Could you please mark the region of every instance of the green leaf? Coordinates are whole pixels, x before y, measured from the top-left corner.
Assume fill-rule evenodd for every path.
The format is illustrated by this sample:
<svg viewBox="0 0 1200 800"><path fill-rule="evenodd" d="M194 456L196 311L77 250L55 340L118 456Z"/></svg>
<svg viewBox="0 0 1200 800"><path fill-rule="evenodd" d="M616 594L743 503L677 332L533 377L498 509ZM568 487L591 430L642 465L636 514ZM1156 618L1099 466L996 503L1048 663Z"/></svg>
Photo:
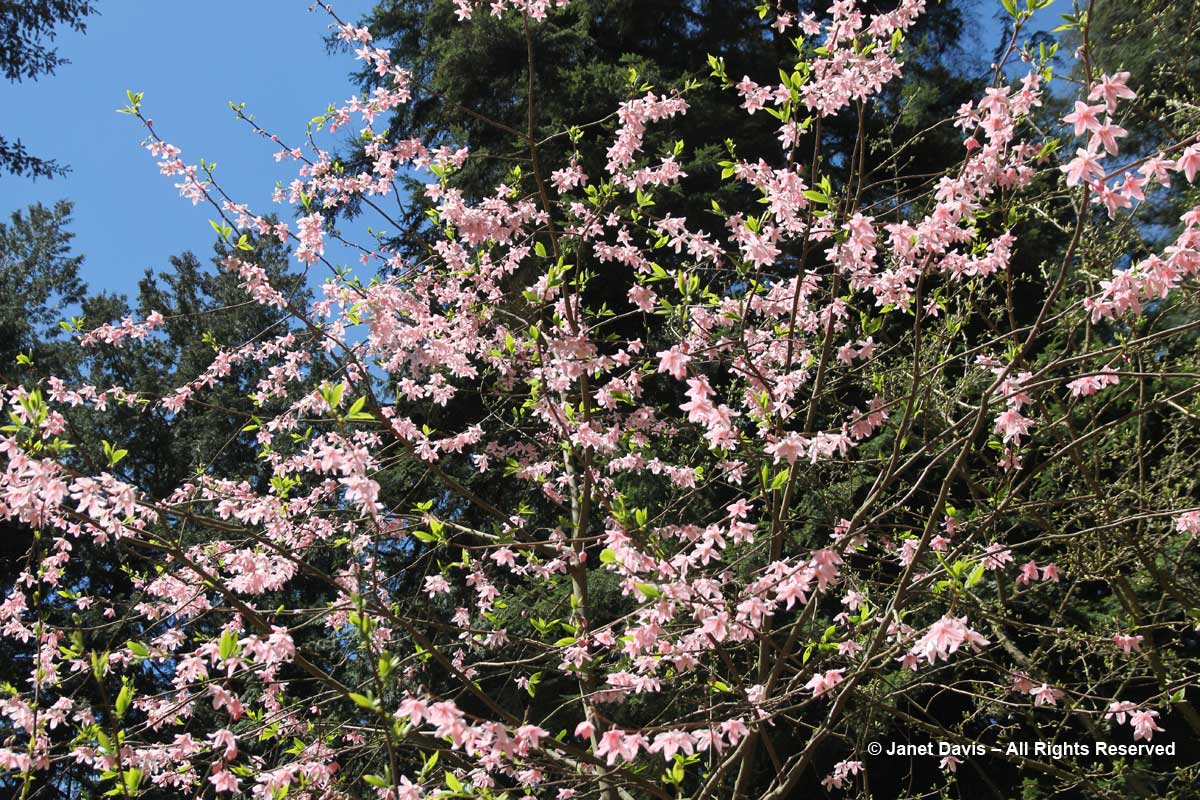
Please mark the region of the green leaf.
<svg viewBox="0 0 1200 800"><path fill-rule="evenodd" d="M547 250L542 242L539 241L535 243L534 249L537 256L543 258L547 258Z"/></svg>
<svg viewBox="0 0 1200 800"><path fill-rule="evenodd" d="M102 440L105 455L109 466L113 467L123 459L128 454L128 450L115 448L111 443L106 440Z"/></svg>
<svg viewBox="0 0 1200 800"><path fill-rule="evenodd" d="M639 592L650 599L655 599L662 596L662 594L659 588L651 584L638 582L636 586Z"/></svg>
<svg viewBox="0 0 1200 800"><path fill-rule="evenodd" d="M93 674L98 681L102 679L108 672L108 653L93 652L91 655L91 662Z"/></svg>
<svg viewBox="0 0 1200 800"><path fill-rule="evenodd" d="M129 795L137 795L140 783L143 775L143 770L136 768L129 768L122 773L123 782Z"/></svg>
<svg viewBox="0 0 1200 800"><path fill-rule="evenodd" d="M373 711L378 710L378 703L375 699L365 695L351 692L348 696L355 704L365 709Z"/></svg>
<svg viewBox="0 0 1200 800"><path fill-rule="evenodd" d="M209 220L210 225L219 236L223 239L229 239L233 232L233 229L227 223L223 222L219 223L213 220Z"/></svg>
<svg viewBox="0 0 1200 800"><path fill-rule="evenodd" d="M357 398L347 411L347 418L353 420L374 420L373 414L362 410L366 401L366 396Z"/></svg>
<svg viewBox="0 0 1200 800"><path fill-rule="evenodd" d="M615 563L617 559L614 551L609 548L604 548L599 555L600 562L604 564L610 564Z"/></svg>
<svg viewBox="0 0 1200 800"><path fill-rule="evenodd" d="M445 784L452 792L459 793L463 791L463 783L455 776L453 772L446 770L444 773Z"/></svg>
<svg viewBox="0 0 1200 800"><path fill-rule="evenodd" d="M134 696L134 691L132 687L129 683L125 683L117 696L115 704L115 711L118 719L123 718L127 712Z"/></svg>
<svg viewBox="0 0 1200 800"><path fill-rule="evenodd" d="M219 643L219 655L223 660L227 660L233 657L238 651L238 644L236 634L231 630L227 630L223 633Z"/></svg>
<svg viewBox="0 0 1200 800"><path fill-rule="evenodd" d="M335 384L324 384L321 388L321 394L330 409L338 408L341 404L345 389L345 385L340 382Z"/></svg>

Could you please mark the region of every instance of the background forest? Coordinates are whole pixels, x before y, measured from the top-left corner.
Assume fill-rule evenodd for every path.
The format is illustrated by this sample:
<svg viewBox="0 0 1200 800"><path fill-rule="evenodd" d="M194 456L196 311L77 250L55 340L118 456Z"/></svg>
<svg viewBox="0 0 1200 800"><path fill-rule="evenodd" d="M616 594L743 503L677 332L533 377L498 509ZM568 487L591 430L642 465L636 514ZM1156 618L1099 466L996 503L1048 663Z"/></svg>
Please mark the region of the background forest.
<svg viewBox="0 0 1200 800"><path fill-rule="evenodd" d="M748 0L577 0L528 30L520 15L479 16L460 26L452 0L382 0L358 20L423 89L412 102L388 111L385 137L418 139L426 148L471 146L472 156L448 181L469 203L486 199L497 184L524 185L532 170L523 131L531 124L545 163L604 173L606 141L573 128L586 120L608 132L618 125L610 110L646 89L686 88L690 112L647 134L647 150L669 150L678 139L688 186L662 188L656 200L678 216L719 226L711 211L756 202L753 189L723 179L733 159L754 162L778 152L777 131L729 102L730 87L713 77L718 62L733 84L744 74L772 80L793 46L771 28L779 7ZM1200 557L1187 536L1149 547L1153 507L1197 505L1200 492L1200 401L1185 392L1158 413L1132 382L1091 405L1059 409L1107 424L1100 442L1032 474L1019 485L1021 517L1006 534L1035 562L1105 579L1074 581L1071 590L1020 591L972 601L1005 609L1009 628L980 631L1016 662L1037 666L1040 683L1108 669L1119 654L1098 652L1078 660L1043 643L1047 629L1065 641L1080 631L1142 631L1146 697L1188 682L1200 664ZM0 224L0 379L7 385L121 385L146 398L162 398L205 371L220 346L267 340L287 328L286 310L247 302L238 275L219 266L232 255L259 263L290 304L305 306L319 296L324 276L300 263L271 235L236 243L216 234L211 251L162 253L127 294L84 280L81 266L92 257L73 242L72 168L35 140L18 140L0 121L0 179L8 220ZM963 104L982 96L1009 44L1011 17L989 0L942 0L906 34L905 73L882 90L870 117L843 112L824 119L821 170L837 186L865 163L876 180L859 186L861 204L883 207L961 161L962 133L948 123ZM64 410L74 447L68 459L84 473L107 470L157 496L206 473L257 476L256 492L280 491L266 470L256 425L272 408L250 408L245 400L270 377L270 364L245 359L180 410L121 408L103 416ZM1200 695L1182 689L1170 695L1161 720L1180 755L1040 772L1010 761L965 762L949 785L937 759L883 758L870 763L870 783L855 790L872 797L1200 797ZM1123 152L1146 155L1200 132L1200 4L1194 0L1100 0L1091 5L1089 54L1095 73L1131 72L1138 99L1129 104ZM898 704L862 702L850 713L869 740L922 742L945 730L972 741L1000 729L1011 739L1089 741L1099 735L1093 719L1068 716L1048 735L1028 709L997 703L981 713L975 699L942 686L933 671ZM489 526L481 507L521 510L529 527L554 528L559 520L532 500L528 486L479 472L465 455L435 467L406 450L377 475L384 507L428 509L468 531ZM55 32L81 30L118 0L0 0L0 63L9 82L48 81L72 53L56 44ZM331 237L358 235L416 261L435 252L441 228L424 195L428 177L403 168L393 176L400 200L381 208L361 194L331 215ZM971 323L998 333L1034 323L1050 291L1041 266L1063 250L1065 220L1047 204L1022 211L1021 242L1008 271L1007 302ZM789 534L802 543L824 537L876 479L872 458L909 445L888 436L861 446L857 465L814 464L789 490L790 507L803 523ZM1083 262L1118 266L1160 251L1180 234L1180 217L1200 200L1196 187L1180 179L1172 192L1156 195L1133 223L1108 226L1078 245ZM142 601L152 566L144 552L77 539L63 586L132 606ZM1058 0L1021 32L1019 47L1083 82L1070 55L1081 44L1077 27L1056 25L1080 10ZM314 625L293 631L296 646L352 687L372 682L371 668L344 638ZM755 748L720 796L758 797L800 746L800 733L778 728L770 745ZM505 589L510 635L535 637L564 614L541 593L516 580ZM575 686L524 680L485 686L500 705L525 707L530 719L551 718ZM1200 372L1200 346L1195 329L1131 356L1135 373L1165 362L1180 376ZM99 797L110 789L89 766L63 760L29 797ZM424 600L431 542L388 550L394 593ZM616 576L598 568L604 546L590 546L592 615L615 620L637 608ZM39 545L34 527L8 519L0 532L0 585L12 586ZM115 346L76 347L77 332L154 313L168 318L157 334ZM486 416L480 391L459 391L448 403L424 402L414 421L435 431ZM1149 304L1139 328L1111 325L1094 333L1116 344L1152 329L1177 328L1200 318L1195 304ZM319 578L301 574L259 600L259 606L304 610L327 602L328 589ZM837 795L823 779L846 755L843 741L821 747L793 797ZM625 308L633 267L612 263L612 279L589 282L585 300L592 308ZM616 315L609 329L615 340L644 332L649 353L669 347L667 324ZM30 655L11 639L0 638L0 686L19 687L27 680ZM906 435L916 446L937 440L954 412L933 404ZM371 166L371 143L347 134L336 157L348 173ZM650 483L625 491L631 509L669 507L670 494ZM1047 131L1071 109L1067 96L1050 93L1032 114ZM49 181L62 198L57 204L22 203L21 178ZM669 698L636 699L614 712L617 722L666 712ZM883 350L905 340L907 322L888 317L870 334ZM81 631L106 625L101 604L62 610ZM374 92L386 81L368 65L347 77L347 91ZM318 363L304 376L306 390L320 390L333 375ZM652 402L683 402L681 387L648 387ZM1064 331L1032 358L1051 361L1072 335ZM665 246L655 257L669 272L688 257ZM146 668L146 688L171 683L172 670ZM354 48L331 33L326 43L330 58ZM976 484L960 490L983 506L991 488ZM295 70L328 70L321 54L311 54ZM19 796L19 783L0 774L0 795ZM449 480L476 500L466 504L441 487ZM925 501L918 498L908 523L919 533ZM708 495L693 501L719 511L728 498ZM532 283L533 274L507 275L508 289ZM336 549L320 567L331 575L342 566ZM141 797L173 797L171 790L143 786ZM381 393L407 390L380 373ZM1058 543L1062 530L1094 531ZM1154 386L1166 398L1179 385ZM1140 565L1120 579L1122 563ZM529 81L539 87L531 109Z"/></svg>

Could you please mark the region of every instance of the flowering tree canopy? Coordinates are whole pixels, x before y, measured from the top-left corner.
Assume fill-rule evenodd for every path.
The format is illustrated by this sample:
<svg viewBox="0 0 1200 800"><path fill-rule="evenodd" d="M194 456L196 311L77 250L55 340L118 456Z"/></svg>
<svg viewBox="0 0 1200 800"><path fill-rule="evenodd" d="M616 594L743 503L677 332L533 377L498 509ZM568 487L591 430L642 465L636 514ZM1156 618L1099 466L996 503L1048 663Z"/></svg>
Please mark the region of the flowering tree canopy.
<svg viewBox="0 0 1200 800"><path fill-rule="evenodd" d="M15 646L25 677L0 698L0 783L25 798L44 790L85 797L61 776L80 767L112 797L415 798L787 798L820 791L852 797L884 782L891 796L935 794L979 755L1011 786L1037 798L1067 789L1092 798L1187 790L1200 760L1062 759L1004 748L1029 739L1145 744L1199 739L1197 642L1197 272L1200 268L1200 205L1173 219L1160 247L1124 246L1143 213L1185 193L1200 173L1200 138L1179 131L1149 152L1123 147L1139 118L1139 76L1092 65L1087 11L1070 16L1081 82L1064 80L1056 47L1025 48L1023 29L1044 0L1010 8L1009 41L982 94L940 124L960 132L941 174L906 171L906 142L856 139L850 152L831 151L822 127L897 114L880 94L899 79L924 0L870 8L845 0L803 15L764 5L764 35L795 43L777 74L732 75L721 55L709 56L711 85L778 140L772 158L742 159L736 140L722 142L725 197L700 218L678 214L690 184L680 156L701 143L673 137L699 84L632 88L618 109L580 109L577 123L552 135L575 154L548 164L537 125L534 30L569 0L454 0L459 26L502 15L523 27L529 65L525 129L490 119L526 153L504 182L477 198L455 185L472 143L434 145L382 128L391 113L429 90L362 29L316 4L379 81L373 92L332 107L295 143L237 114L297 176L274 192L290 223L227 195L204 162L192 163L146 115L136 92L124 110L143 124L146 149L182 198L207 209L226 247L222 267L274 322L214 346L210 364L165 394L54 378L5 385L0 515L32 532L30 548L0 606L0 633ZM165 489L124 472L122 442L104 442L104 464L78 456L74 417L128 409L176 424L248 364L262 377L226 397L230 440L252 440L258 461L235 471L212 465ZM422 204L429 222L423 256L378 236L355 241L334 222L349 203L386 229L396 202ZM908 787L866 745L912 735L954 744L926 786ZM80 348L110 350L159 336L172 317L159 313L73 328ZM274 279L259 257L265 242L326 277L315 299ZM86 545L116 554L129 591L98 594L76 560ZM342 128L363 147L361 170L329 154ZM422 178L423 197L395 197L398 175Z"/></svg>

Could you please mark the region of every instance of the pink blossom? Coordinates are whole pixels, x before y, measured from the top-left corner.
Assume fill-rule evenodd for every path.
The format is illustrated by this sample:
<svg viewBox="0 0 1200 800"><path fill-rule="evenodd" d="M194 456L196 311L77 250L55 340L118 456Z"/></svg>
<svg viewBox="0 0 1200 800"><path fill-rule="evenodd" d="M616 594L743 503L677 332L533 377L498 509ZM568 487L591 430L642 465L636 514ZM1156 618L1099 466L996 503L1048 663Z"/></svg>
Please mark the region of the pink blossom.
<svg viewBox="0 0 1200 800"><path fill-rule="evenodd" d="M1035 562L1030 561L1023 565L1016 580L1016 585L1026 585L1038 578L1039 569Z"/></svg>
<svg viewBox="0 0 1200 800"><path fill-rule="evenodd" d="M674 347L669 350L658 352L659 363L658 372L667 372L677 380L683 380L686 376L686 365L692 359L678 348Z"/></svg>
<svg viewBox="0 0 1200 800"><path fill-rule="evenodd" d="M1124 724L1127 717L1127 713L1136 709L1137 705L1131 702L1123 701L1113 701L1107 708L1105 715L1105 719L1115 719L1118 724Z"/></svg>
<svg viewBox="0 0 1200 800"><path fill-rule="evenodd" d="M1146 160L1138 169L1139 173L1148 181L1152 180L1164 187L1169 187L1171 182L1170 177L1170 171L1176 167L1174 162L1164 157L1162 153Z"/></svg>
<svg viewBox="0 0 1200 800"><path fill-rule="evenodd" d="M296 252L297 259L308 264L315 262L324 252L324 217L319 213L315 212L297 220L298 235L301 245Z"/></svg>
<svg viewBox="0 0 1200 800"><path fill-rule="evenodd" d="M686 731L668 731L657 735L649 748L650 752L660 752L666 762L670 762L678 751L690 756L695 752L693 739Z"/></svg>
<svg viewBox="0 0 1200 800"><path fill-rule="evenodd" d="M818 697L827 692L843 680L843 669L835 669L813 675L804 688L812 691L814 697Z"/></svg>
<svg viewBox="0 0 1200 800"><path fill-rule="evenodd" d="M1067 164L1062 166L1061 170L1066 173L1067 186L1073 186L1081 183L1086 183L1093 179L1103 178L1104 171L1095 152L1090 149L1078 148L1074 158Z"/></svg>
<svg viewBox="0 0 1200 800"><path fill-rule="evenodd" d="M1140 645L1145 636L1139 635L1117 634L1113 636L1113 640L1126 656L1129 656L1133 650L1140 650Z"/></svg>
<svg viewBox="0 0 1200 800"><path fill-rule="evenodd" d="M1002 433L1004 442L1014 442L1019 444L1021 437L1028 435L1029 428L1032 423L1031 419L1024 417L1018 410L1010 408L996 417L995 429L998 433Z"/></svg>
<svg viewBox="0 0 1200 800"><path fill-rule="evenodd" d="M1150 742L1154 732L1163 732L1165 729L1157 725L1158 712L1151 710L1131 711L1130 724L1134 731L1134 741L1144 739Z"/></svg>
<svg viewBox="0 0 1200 800"><path fill-rule="evenodd" d="M1176 170L1184 172L1185 176L1189 183L1194 182L1197 172L1200 172L1200 144L1193 144L1184 150L1182 154L1176 163Z"/></svg>
<svg viewBox="0 0 1200 800"><path fill-rule="evenodd" d="M1131 74L1123 70L1112 75L1104 74L1100 81L1092 85L1087 99L1093 100L1104 99L1106 109L1110 114L1115 109L1118 99L1134 99L1138 94L1125 85Z"/></svg>
<svg viewBox="0 0 1200 800"><path fill-rule="evenodd" d="M1035 706L1040 706L1045 705L1056 706L1058 698L1062 695L1060 691L1044 683L1039 686L1031 689L1029 692L1033 697L1035 702Z"/></svg>
<svg viewBox="0 0 1200 800"><path fill-rule="evenodd" d="M1101 145L1110 156L1118 153L1119 146L1116 140L1129 135L1127 130L1111 123L1106 119L1105 122L1094 129L1088 144L1089 149L1098 150Z"/></svg>
<svg viewBox="0 0 1200 800"><path fill-rule="evenodd" d="M216 768L208 779L213 785L216 792L228 792L235 793L239 791L239 781L234 774L223 768Z"/></svg>
<svg viewBox="0 0 1200 800"><path fill-rule="evenodd" d="M504 566L512 569L516 567L516 553L508 547L501 547L492 552L489 557L493 560L500 566Z"/></svg>
<svg viewBox="0 0 1200 800"><path fill-rule="evenodd" d="M628 734L622 730L613 728L603 734L595 749L595 756L607 759L606 763L610 766L614 766L618 759L628 762L636 758L639 748L643 740L640 736Z"/></svg>
<svg viewBox="0 0 1200 800"><path fill-rule="evenodd" d="M1078 136L1089 130L1095 131L1100 129L1101 123L1096 115L1106 109L1104 105L1089 105L1080 101L1074 101L1074 111L1063 118L1064 122L1074 125L1074 134Z"/></svg>
<svg viewBox="0 0 1200 800"><path fill-rule="evenodd" d="M231 761L237 757L238 750L236 737L229 729L220 729L209 735L208 739L211 743L214 749L221 749L221 758L226 761Z"/></svg>
<svg viewBox="0 0 1200 800"><path fill-rule="evenodd" d="M1119 376L1107 369L1096 375L1089 375L1070 381L1067 385L1074 397L1090 396L1108 386L1120 384Z"/></svg>
<svg viewBox="0 0 1200 800"><path fill-rule="evenodd" d="M920 639L915 643L910 652L923 657L931 664L938 660L947 661L950 655L956 652L962 644L966 643L976 650L987 646L990 642L968 626L966 617L953 617L948 615L932 625Z"/></svg>
<svg viewBox="0 0 1200 800"><path fill-rule="evenodd" d="M827 790L844 788L853 776L859 774L863 768L862 762L856 761L844 760L835 765L832 773L822 780L822 786Z"/></svg>
<svg viewBox="0 0 1200 800"><path fill-rule="evenodd" d="M442 594L450 592L450 584L441 575L426 576L425 583L425 590L431 597Z"/></svg>

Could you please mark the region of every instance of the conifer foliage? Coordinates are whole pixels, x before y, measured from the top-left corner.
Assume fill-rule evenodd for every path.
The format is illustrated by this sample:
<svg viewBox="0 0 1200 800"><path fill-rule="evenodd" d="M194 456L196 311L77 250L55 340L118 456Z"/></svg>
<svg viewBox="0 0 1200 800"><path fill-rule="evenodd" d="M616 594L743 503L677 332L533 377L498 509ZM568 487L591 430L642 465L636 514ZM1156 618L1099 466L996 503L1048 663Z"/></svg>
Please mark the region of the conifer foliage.
<svg viewBox="0 0 1200 800"><path fill-rule="evenodd" d="M571 11L570 0L455 0L453 26L516 22L524 49L526 121L512 125L465 105L458 112L523 143L522 167L476 197L453 181L474 157L469 142L436 143L381 127L431 90L361 28L316 3L378 81L374 91L330 108L306 142L289 142L243 117L297 172L274 199L296 213L289 223L238 202L162 135L132 91L125 112L142 125L148 152L185 201L206 208L223 243L221 268L271 321L252 336L214 344L212 356L168 392L50 376L4 387L9 420L0 437L0 516L31 531L29 548L0 606L0 630L26 672L1 699L0 781L19 797L61 790L64 766L85 766L91 791L119 797L246 795L263 798L786 798L809 795L915 797L982 790L999 797L1186 796L1200 766L1197 670L1197 273L1200 269L1200 206L1182 211L1161 248L1114 257L1096 244L1137 223L1143 203L1181 191L1200 175L1200 139L1185 128L1151 154L1125 155L1140 76L1091 63L1087 11L1068 16L1082 81L1062 81L1054 47L1026 48L1026 27L1045 2L1007 3L1009 42L983 90L940 123L955 133L948 165L933 175L908 172L907 146L880 123L897 113L886 92L901 79L925 0L868 9L848 0L801 14L763 6L761 47L781 54L774 69L741 75L713 53L705 76L670 85L631 84L615 108L586 108L559 132L538 127L539 26ZM213 404L257 457L210 464L167 484L121 470L130 448L105 439L102 464L76 458L70 415L154 414L168 427ZM775 148L747 158L732 136L718 165L728 192L689 209L687 154L713 143L676 137L703 82ZM389 225L396 202L419 203L429 221L421 247L349 238L333 221L351 203ZM79 348L115 349L155 341L185 309L160 309L74 330ZM73 562L82 544L119 554L126 572L119 591L97 592ZM263 264L269 241L327 279L311 299ZM323 137L343 129L362 143L354 165L335 158ZM879 751L912 740L938 743L923 761ZM421 176L419 195L396 197L400 175ZM1026 742L1070 743L1069 753L1020 747Z"/></svg>

